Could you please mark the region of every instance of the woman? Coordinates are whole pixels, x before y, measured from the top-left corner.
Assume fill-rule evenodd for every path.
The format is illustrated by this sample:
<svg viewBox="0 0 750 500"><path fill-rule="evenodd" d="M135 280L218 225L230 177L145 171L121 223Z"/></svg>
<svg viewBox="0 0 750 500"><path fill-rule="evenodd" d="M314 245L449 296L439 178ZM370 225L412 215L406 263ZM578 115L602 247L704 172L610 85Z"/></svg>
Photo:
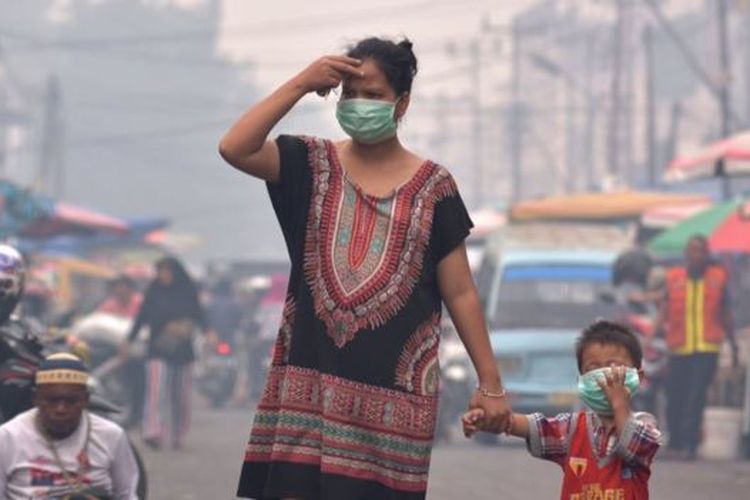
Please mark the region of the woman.
<svg viewBox="0 0 750 500"><path fill-rule="evenodd" d="M207 327L203 310L199 302L197 287L180 262L173 257L166 257L156 262L156 276L146 291L141 307L131 329L125 349L135 338L142 327L147 326L150 331L146 372L146 393L143 418L143 435L145 443L156 450L163 445L166 438L170 438L172 447L178 450L182 447L189 423L190 411L191 369L194 358L192 343L195 330L206 331Z"/></svg>
<svg viewBox="0 0 750 500"><path fill-rule="evenodd" d="M412 81L418 69L411 43L371 38L359 42L345 55L320 58L243 115L222 140L219 152L237 169L266 181L292 264L286 304L266 388L250 435L238 495L255 498L334 499L377 498L424 499L435 423L439 372L437 359L441 299L445 301L478 372L480 386L471 404L486 411L495 429L505 429L510 409L504 395L463 243L472 225L453 180L445 169L408 151L398 140L397 125L408 110ZM337 143L310 137L280 136L275 142L266 139L273 126L307 93L325 94L342 83L342 97L337 107L337 119L351 139Z"/></svg>

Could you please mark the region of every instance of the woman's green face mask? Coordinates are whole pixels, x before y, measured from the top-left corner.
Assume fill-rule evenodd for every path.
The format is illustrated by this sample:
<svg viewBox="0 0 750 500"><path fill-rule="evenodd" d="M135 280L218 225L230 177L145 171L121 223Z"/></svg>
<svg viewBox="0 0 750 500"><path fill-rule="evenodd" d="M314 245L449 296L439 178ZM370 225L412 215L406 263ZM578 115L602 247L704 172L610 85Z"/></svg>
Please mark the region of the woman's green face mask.
<svg viewBox="0 0 750 500"><path fill-rule="evenodd" d="M375 144L394 137L397 131L397 124L395 116L396 102L368 99L354 98L339 101L337 105L336 117L341 127L353 140L365 144Z"/></svg>

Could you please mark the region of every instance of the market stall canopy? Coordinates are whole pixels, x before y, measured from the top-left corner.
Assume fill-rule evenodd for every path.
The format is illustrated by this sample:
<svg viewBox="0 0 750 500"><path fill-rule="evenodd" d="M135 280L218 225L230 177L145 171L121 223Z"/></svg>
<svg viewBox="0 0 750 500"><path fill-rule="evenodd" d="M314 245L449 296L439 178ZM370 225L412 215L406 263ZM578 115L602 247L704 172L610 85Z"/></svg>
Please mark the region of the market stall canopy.
<svg viewBox="0 0 750 500"><path fill-rule="evenodd" d="M129 229L126 233L100 231L93 234L67 234L43 239L33 238L20 238L19 245L22 251L33 253L50 253L66 255L79 255L101 249L116 249L128 247L138 247L147 244L147 237L152 232L161 230L169 226L169 220L164 218L156 218L138 217L140 218L124 219Z"/></svg>
<svg viewBox="0 0 750 500"><path fill-rule="evenodd" d="M708 200L691 204L670 205L660 206L644 211L641 218L641 225L650 228L667 229L672 228L688 218L708 209L713 204Z"/></svg>
<svg viewBox="0 0 750 500"><path fill-rule="evenodd" d="M129 230L129 226L125 221L106 215L70 204L47 199L40 199L39 204L43 210L40 216L28 224L20 232L20 236L28 238L48 238L65 234L93 234L101 231L105 232L123 234Z"/></svg>
<svg viewBox="0 0 750 500"><path fill-rule="evenodd" d="M4 180L0 180L0 238L5 238L17 235L23 228L43 215L44 211L34 194L27 190L11 182Z"/></svg>
<svg viewBox="0 0 750 500"><path fill-rule="evenodd" d="M633 220L639 219L644 211L661 206L670 206L689 205L709 201L704 195L692 195L651 192L629 191L621 191L609 193L584 193L576 195L553 197L522 202L512 207L510 213L510 219L515 222L536 221L586 221L599 222Z"/></svg>
<svg viewBox="0 0 750 500"><path fill-rule="evenodd" d="M667 255L681 254L692 235L705 235L709 240L713 252L750 253L750 201L730 201L719 204L688 219L671 229L654 238L649 245L650 249L656 253Z"/></svg>
<svg viewBox="0 0 750 500"><path fill-rule="evenodd" d="M669 165L665 174L665 180L669 182L707 178L723 175L731 176L750 175L750 131L745 131L692 152L676 158ZM723 172L719 170L721 166L720 160L723 160Z"/></svg>

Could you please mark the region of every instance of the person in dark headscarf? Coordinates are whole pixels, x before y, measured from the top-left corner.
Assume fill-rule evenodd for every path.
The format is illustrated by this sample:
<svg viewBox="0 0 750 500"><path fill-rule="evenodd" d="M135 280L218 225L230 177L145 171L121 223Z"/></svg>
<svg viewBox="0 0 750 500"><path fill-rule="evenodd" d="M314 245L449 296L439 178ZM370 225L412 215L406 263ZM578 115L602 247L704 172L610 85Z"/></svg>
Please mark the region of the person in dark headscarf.
<svg viewBox="0 0 750 500"><path fill-rule="evenodd" d="M156 276L147 289L142 305L131 329L124 351L127 353L128 347L145 325L150 331L147 370L147 388L143 419L143 435L145 443L154 448L162 447L166 437L171 438L171 444L176 449L181 448L188 428L190 412L191 368L195 357L192 340L195 332L208 332L208 326L203 309L200 304L197 287L182 264L174 257L164 257L156 263ZM216 335L209 331L212 338Z"/></svg>

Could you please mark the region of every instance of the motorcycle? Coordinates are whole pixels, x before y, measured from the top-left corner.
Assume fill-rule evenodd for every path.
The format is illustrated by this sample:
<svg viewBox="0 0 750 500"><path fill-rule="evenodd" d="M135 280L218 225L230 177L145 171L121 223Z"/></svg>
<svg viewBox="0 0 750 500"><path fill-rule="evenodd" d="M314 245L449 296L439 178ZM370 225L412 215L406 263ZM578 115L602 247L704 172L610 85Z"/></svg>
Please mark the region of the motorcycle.
<svg viewBox="0 0 750 500"><path fill-rule="evenodd" d="M47 355L69 349L69 345L63 336L57 336L44 343L40 340L42 336L23 321L12 319L0 328L0 424L33 407L33 388L37 368ZM94 376L90 376L88 410L111 420L119 413L120 409L101 395L99 384ZM130 443L138 466L139 480L137 491L138 498L147 499L148 484L145 466L137 449ZM79 350L87 350L87 346L79 342L75 347Z"/></svg>
<svg viewBox="0 0 750 500"><path fill-rule="evenodd" d="M221 408L232 397L237 379L239 362L234 348L228 341L220 341L213 346L206 344L198 351L203 353L196 366L196 384L199 392L208 399L214 408Z"/></svg>

